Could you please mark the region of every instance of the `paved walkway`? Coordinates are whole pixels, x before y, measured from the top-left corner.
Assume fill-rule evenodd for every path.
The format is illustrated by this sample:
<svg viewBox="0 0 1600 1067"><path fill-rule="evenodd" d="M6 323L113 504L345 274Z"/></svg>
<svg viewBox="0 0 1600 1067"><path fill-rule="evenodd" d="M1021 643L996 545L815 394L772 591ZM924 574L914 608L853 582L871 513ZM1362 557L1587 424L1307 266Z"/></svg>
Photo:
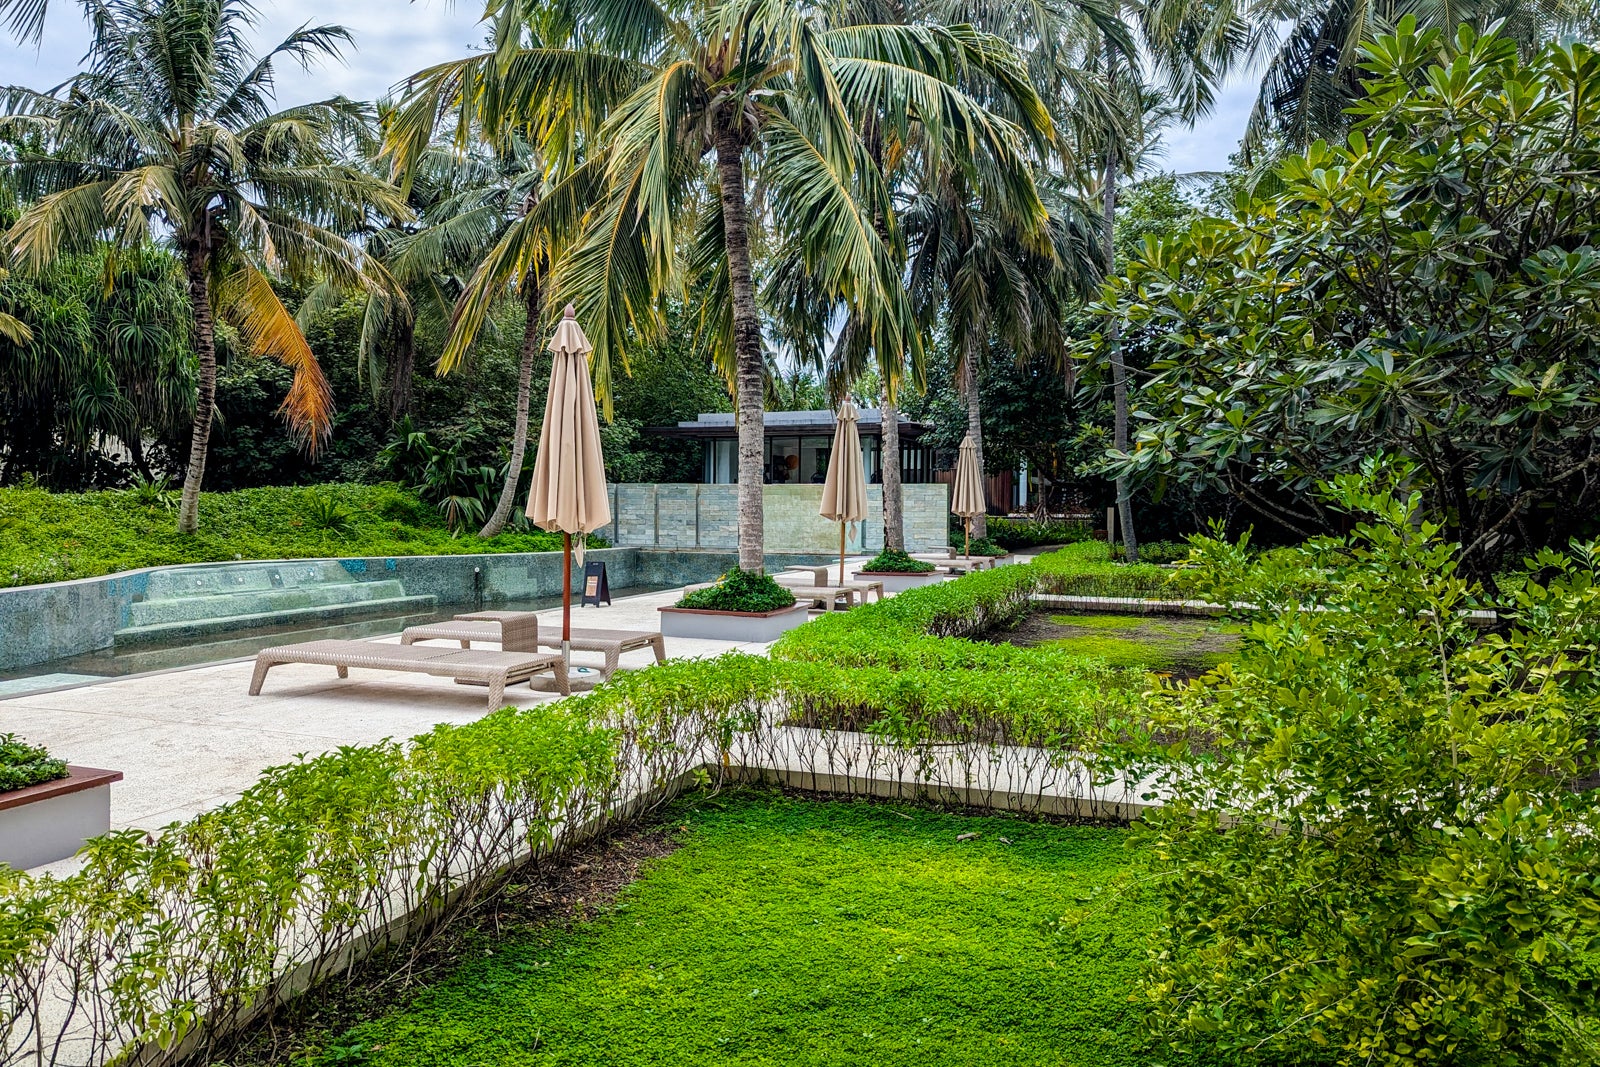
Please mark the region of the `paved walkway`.
<svg viewBox="0 0 1600 1067"><path fill-rule="evenodd" d="M112 787L112 827L158 828L229 801L254 782L265 768L344 745L415 736L442 722L465 723L486 714L482 689L428 676L352 670L349 680L339 680L331 667L288 665L273 668L259 697L247 695L253 661L243 660L154 674L129 677L47 693L0 698L0 733L13 732L77 764L121 770L126 778ZM670 590L619 599L607 607L573 608L574 625L639 630L659 630L657 607L674 603L680 593ZM665 646L671 658L710 657L734 649L763 654L769 645L669 638ZM560 698L519 686L507 689L507 702L526 707ZM649 649L623 655L623 668L640 668L655 661ZM540 612L541 625L559 633L561 612L559 608ZM574 663L599 662L599 654L574 653ZM71 860L44 869L69 869ZM398 643L398 634L379 639Z"/></svg>

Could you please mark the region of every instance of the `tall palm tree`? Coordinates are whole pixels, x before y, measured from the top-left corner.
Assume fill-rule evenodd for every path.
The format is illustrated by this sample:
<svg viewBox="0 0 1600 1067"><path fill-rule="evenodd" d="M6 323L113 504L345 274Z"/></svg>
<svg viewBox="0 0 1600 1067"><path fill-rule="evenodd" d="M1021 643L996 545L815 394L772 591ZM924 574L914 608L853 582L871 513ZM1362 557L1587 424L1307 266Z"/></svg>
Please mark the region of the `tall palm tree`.
<svg viewBox="0 0 1600 1067"><path fill-rule="evenodd" d="M420 164L439 155L436 132L450 129L455 158L489 164L490 173L441 201L427 216L428 227L397 245L397 261L423 270L466 260L468 276L451 315L448 338L437 369L443 375L461 366L495 302L513 293L525 310L512 449L498 502L479 532L484 538L498 535L511 519L526 450L533 369L544 342L543 315L553 263L582 230L584 210L600 192L603 170L584 156L608 108L634 89L645 73L640 64L599 53L587 55L559 7L528 8L507 5L491 13L490 51L425 69L414 77L387 130L387 145L397 177L408 186L417 176Z"/></svg>
<svg viewBox="0 0 1600 1067"><path fill-rule="evenodd" d="M874 214L890 212L889 196L856 133L845 87L855 85L864 95L885 78L931 85L910 58L958 48L949 33L925 27L869 26L829 29L815 10L770 0L733 0L680 13L648 3L600 0L587 6L603 41L648 65L642 85L615 109L603 130L608 197L591 216L584 237L558 273L558 285L582 307L595 344L597 372L604 378L627 330L659 331L662 294L692 289L700 304L700 326L735 388L739 434L739 565L753 572L764 568L762 505L764 354L754 254L765 242L793 250L825 298L852 311L876 348L916 352L921 346L895 261L874 223ZM752 176L761 199L751 203Z"/></svg>
<svg viewBox="0 0 1600 1067"><path fill-rule="evenodd" d="M1019 362L1039 359L1053 361L1064 373L1071 374L1062 314L1069 301L1086 297L1100 280L1099 226L1087 204L1054 181L1041 184L1049 214L1046 245L1040 249L1028 226L1004 205L979 195L955 172L945 172L942 182L914 196L902 212L912 249L909 287L923 320L942 317L951 342L955 375L967 415L967 432L977 446L979 469L983 469L983 429L978 370L993 339L1006 346ZM979 537L987 536L985 517L972 520L972 532Z"/></svg>
<svg viewBox="0 0 1600 1067"><path fill-rule="evenodd" d="M343 234L359 229L369 211L404 214L399 191L336 158L336 141L367 118L362 107L338 98L274 112L271 105L275 64L285 57L304 64L337 54L350 35L338 26L304 27L261 56L247 41L255 15L246 0L83 0L94 30L86 70L52 93L10 88L2 130L42 142L43 152L23 154L14 165L18 188L30 203L8 235L17 268L37 270L59 255L106 240L127 248L158 237L170 242L183 260L199 366L190 453L179 512L179 530L194 532L214 410L216 371L214 314L233 320L252 352L281 360L295 373L281 410L292 430L313 448L331 429L331 391L303 334L272 288L273 275L330 277L353 286L372 284L376 268Z"/></svg>

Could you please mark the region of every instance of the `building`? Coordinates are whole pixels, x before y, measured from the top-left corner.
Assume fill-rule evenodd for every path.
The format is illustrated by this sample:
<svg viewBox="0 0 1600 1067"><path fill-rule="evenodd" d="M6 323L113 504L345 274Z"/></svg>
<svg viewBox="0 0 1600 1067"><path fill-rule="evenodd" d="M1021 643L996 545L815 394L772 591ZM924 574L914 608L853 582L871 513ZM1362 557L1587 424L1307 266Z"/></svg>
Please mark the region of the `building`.
<svg viewBox="0 0 1600 1067"><path fill-rule="evenodd" d="M825 477L835 429L834 412L827 410L771 412L765 413L764 482L768 484L821 484ZM705 413L675 426L647 428L646 434L698 441L702 450L702 484L732 484L738 481L738 431L735 413ZM927 429L926 425L900 417L902 483L925 484L935 481L935 450L919 442ZM882 413L876 409L862 409L859 414L858 425L867 480L872 484L882 483Z"/></svg>
<svg viewBox="0 0 1600 1067"><path fill-rule="evenodd" d="M617 546L728 549L737 547L737 424L733 413L709 413L673 426L649 428L646 433L700 442L703 474L698 484L623 483L610 486L613 523L597 532ZM832 448L835 419L832 411L766 412L763 498L765 546L769 552L831 553L839 549L839 527L819 516L822 488ZM936 479L934 449L919 442L928 427L902 418L900 422L903 520L907 546L912 551L941 549L949 542L948 486ZM846 530L848 551L873 553L883 548L881 412L871 408L861 412L858 424L868 487L868 519Z"/></svg>

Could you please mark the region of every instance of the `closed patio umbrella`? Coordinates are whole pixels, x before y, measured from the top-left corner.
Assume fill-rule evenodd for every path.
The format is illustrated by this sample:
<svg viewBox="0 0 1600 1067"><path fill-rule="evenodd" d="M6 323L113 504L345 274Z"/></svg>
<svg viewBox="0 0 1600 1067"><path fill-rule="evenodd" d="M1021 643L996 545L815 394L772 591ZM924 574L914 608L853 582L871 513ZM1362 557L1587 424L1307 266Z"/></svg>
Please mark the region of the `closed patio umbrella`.
<svg viewBox="0 0 1600 1067"><path fill-rule="evenodd" d="M844 583L845 569L846 527L848 523L865 521L867 508L867 489L858 429L858 412L853 402L846 398L837 414L836 427L819 509L821 516L840 523L840 584Z"/></svg>
<svg viewBox="0 0 1600 1067"><path fill-rule="evenodd" d="M959 450L952 491L951 512L964 520L965 538L963 556L970 554L970 520L985 513L986 508L980 470L978 466L976 445L970 434L963 438Z"/></svg>
<svg viewBox="0 0 1600 1067"><path fill-rule="evenodd" d="M539 528L563 533L563 667L570 672L572 536L583 536L608 524L611 520L597 415L587 355L593 348L575 319L573 306L569 304L549 346L553 359L544 418L540 434L526 516Z"/></svg>

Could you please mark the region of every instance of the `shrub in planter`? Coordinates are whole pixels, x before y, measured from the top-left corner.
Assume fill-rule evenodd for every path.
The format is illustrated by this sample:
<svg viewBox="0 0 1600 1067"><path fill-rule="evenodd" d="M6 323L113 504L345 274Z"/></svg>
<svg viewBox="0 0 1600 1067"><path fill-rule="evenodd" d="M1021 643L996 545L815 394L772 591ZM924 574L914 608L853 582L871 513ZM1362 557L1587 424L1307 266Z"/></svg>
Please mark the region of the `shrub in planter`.
<svg viewBox="0 0 1600 1067"><path fill-rule="evenodd" d="M747 572L736 568L727 572L711 587L686 594L676 605L681 608L722 611L761 613L776 611L793 606L796 602L793 593L778 584L771 576Z"/></svg>
<svg viewBox="0 0 1600 1067"><path fill-rule="evenodd" d="M1009 550L996 543L987 537L972 539L968 542L962 542L970 556L979 556L1000 557L1008 554Z"/></svg>
<svg viewBox="0 0 1600 1067"><path fill-rule="evenodd" d="M0 793L21 789L66 777L68 773L65 761L51 757L43 747L29 745L14 734L0 734Z"/></svg>
<svg viewBox="0 0 1600 1067"><path fill-rule="evenodd" d="M936 569L934 564L914 559L902 550L892 549L885 549L859 569L863 572L877 574L932 574Z"/></svg>

